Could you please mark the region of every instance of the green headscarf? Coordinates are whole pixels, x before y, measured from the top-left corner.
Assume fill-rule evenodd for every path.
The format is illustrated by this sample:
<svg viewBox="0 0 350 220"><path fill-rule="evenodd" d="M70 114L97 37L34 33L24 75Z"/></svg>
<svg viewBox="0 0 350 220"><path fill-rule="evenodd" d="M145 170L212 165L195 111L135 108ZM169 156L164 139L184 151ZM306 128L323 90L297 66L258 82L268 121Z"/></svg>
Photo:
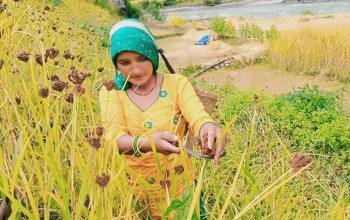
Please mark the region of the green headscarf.
<svg viewBox="0 0 350 220"><path fill-rule="evenodd" d="M159 59L158 48L156 44L155 39L153 35L150 31L148 27L136 19L124 19L113 26L110 33L111 47L111 59L117 70L116 58L118 54L124 51L132 51L141 54L147 58L152 62L153 68L153 73L156 74L159 66ZM126 80L122 73L119 73L114 80L118 85L114 88L118 90L126 89L131 86L129 82L125 83Z"/></svg>

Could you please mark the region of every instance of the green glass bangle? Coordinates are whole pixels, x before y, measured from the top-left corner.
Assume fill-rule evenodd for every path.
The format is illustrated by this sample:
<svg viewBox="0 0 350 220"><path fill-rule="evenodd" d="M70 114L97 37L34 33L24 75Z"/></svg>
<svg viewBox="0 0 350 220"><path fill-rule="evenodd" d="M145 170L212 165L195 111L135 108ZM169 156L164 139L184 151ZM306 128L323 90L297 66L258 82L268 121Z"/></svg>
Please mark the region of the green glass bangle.
<svg viewBox="0 0 350 220"><path fill-rule="evenodd" d="M133 140L132 145L133 151L134 149L135 154L140 154L141 153L138 146L138 141L141 136L142 135L137 135Z"/></svg>

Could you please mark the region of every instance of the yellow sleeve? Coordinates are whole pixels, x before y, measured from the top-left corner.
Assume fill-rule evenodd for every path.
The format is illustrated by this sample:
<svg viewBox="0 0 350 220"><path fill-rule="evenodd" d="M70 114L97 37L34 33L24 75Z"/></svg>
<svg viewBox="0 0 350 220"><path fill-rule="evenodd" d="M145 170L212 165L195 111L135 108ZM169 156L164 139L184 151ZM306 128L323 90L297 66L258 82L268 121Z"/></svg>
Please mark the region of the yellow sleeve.
<svg viewBox="0 0 350 220"><path fill-rule="evenodd" d="M122 106L118 97L115 90L108 91L103 85L99 93L99 97L101 112L101 116L102 126L104 127L105 135L105 139L110 147L114 149L117 145L117 139L123 135L127 134L125 127L126 126L125 119L123 112Z"/></svg>
<svg viewBox="0 0 350 220"><path fill-rule="evenodd" d="M201 126L207 122L214 122L213 120L205 110L204 107L196 93L194 89L186 77L179 75L178 84L177 82L178 90L178 94L177 103L185 119L189 124L189 129L198 137Z"/></svg>

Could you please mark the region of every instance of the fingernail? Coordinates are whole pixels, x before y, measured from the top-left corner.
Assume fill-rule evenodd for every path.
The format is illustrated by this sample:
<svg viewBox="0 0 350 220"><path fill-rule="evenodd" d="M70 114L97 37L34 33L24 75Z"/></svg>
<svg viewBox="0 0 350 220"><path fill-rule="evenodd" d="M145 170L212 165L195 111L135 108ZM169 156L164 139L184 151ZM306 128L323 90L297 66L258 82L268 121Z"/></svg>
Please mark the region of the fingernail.
<svg viewBox="0 0 350 220"><path fill-rule="evenodd" d="M176 136L174 136L174 139L177 140L179 138Z"/></svg>

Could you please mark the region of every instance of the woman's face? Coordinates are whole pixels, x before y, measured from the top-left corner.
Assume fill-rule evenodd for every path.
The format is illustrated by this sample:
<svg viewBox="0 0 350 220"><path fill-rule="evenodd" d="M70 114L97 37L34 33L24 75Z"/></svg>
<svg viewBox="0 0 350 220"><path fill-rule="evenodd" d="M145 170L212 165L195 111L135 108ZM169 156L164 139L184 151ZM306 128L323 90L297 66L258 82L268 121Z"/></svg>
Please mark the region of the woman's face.
<svg viewBox="0 0 350 220"><path fill-rule="evenodd" d="M125 51L117 55L116 59L118 59L116 61L118 68L124 76L126 78L128 78L128 81L136 86L139 85L141 86L147 84L150 80L153 73L153 66L151 61L147 58L141 54L134 52L129 51Z"/></svg>

